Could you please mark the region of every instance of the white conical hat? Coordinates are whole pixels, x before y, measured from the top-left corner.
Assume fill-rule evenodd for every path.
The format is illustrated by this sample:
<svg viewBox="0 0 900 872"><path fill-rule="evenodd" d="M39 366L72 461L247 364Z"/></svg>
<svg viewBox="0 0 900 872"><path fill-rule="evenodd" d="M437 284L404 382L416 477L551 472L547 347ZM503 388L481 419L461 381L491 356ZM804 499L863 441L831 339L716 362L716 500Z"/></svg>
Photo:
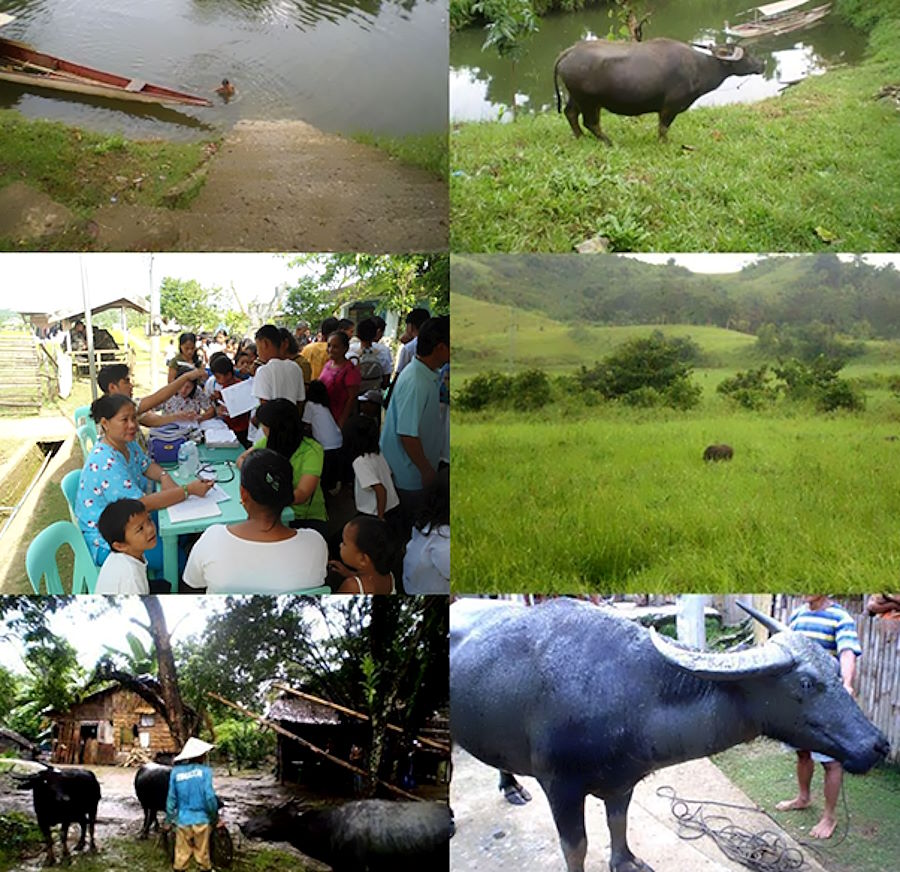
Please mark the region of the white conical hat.
<svg viewBox="0 0 900 872"><path fill-rule="evenodd" d="M181 752L174 758L174 762L179 762L184 760L188 760L200 757L212 750L215 746L192 736L185 744Z"/></svg>

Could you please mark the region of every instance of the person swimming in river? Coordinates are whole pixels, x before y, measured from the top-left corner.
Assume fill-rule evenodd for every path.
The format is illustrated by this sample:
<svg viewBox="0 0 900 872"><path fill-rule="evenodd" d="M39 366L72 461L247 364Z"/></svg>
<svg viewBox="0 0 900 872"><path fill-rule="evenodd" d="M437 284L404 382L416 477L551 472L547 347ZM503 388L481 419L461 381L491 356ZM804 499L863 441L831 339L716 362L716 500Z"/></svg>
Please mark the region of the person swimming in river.
<svg viewBox="0 0 900 872"><path fill-rule="evenodd" d="M234 85L226 78L224 78L220 86L216 89L216 93L223 97L227 102L236 92Z"/></svg>

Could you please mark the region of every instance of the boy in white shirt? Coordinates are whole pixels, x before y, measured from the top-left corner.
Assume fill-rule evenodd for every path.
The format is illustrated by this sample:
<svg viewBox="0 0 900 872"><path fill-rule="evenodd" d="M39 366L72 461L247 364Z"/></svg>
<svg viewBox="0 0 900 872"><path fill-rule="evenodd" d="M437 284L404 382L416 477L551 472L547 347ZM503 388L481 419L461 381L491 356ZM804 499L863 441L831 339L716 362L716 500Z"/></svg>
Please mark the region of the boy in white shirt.
<svg viewBox="0 0 900 872"><path fill-rule="evenodd" d="M101 567L94 593L99 594L149 594L150 590L147 575L147 565L143 555L145 551L150 550L156 545L157 537L156 528L145 506L139 500L121 499L110 504L103 510L98 521L98 530L111 547L111 552Z"/></svg>

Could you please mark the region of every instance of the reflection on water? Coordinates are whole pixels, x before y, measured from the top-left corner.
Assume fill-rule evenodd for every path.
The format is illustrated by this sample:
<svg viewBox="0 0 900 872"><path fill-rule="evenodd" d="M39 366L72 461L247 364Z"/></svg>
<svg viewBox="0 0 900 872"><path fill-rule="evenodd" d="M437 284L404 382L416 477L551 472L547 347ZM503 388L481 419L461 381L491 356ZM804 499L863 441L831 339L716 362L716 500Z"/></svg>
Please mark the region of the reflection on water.
<svg viewBox="0 0 900 872"><path fill-rule="evenodd" d="M511 104L513 86L517 93L516 104L525 111L538 112L556 108L552 71L557 56L563 49L588 36L605 37L611 24L605 7L593 8L579 12L549 15L541 20L540 31L526 42L524 55L517 61L514 83L511 76L511 64L491 51L481 52L485 34L478 26L453 33L451 40L450 115L452 121L512 119L505 107ZM832 14L814 28L747 44L750 51L765 61L766 69L762 75L727 78L718 89L700 98L694 106L756 101L778 94L788 84L825 72L831 64L859 62L865 48L866 38ZM644 38L665 37L704 44L726 41L721 26L750 5L749 0L656 0L652 17L644 29Z"/></svg>
<svg viewBox="0 0 900 872"><path fill-rule="evenodd" d="M216 104L211 108L188 107L161 112L114 101L86 98L77 100L0 83L0 106L13 106L24 114L132 136L195 139L208 129L225 130L241 119L299 119L336 132L368 131L391 136L440 131L447 125L447 0L171 0L116 0L0 0L0 10L18 18L0 31L0 36L25 41L45 52L113 72L208 97ZM213 92L226 76L237 86L237 94L227 103Z"/></svg>

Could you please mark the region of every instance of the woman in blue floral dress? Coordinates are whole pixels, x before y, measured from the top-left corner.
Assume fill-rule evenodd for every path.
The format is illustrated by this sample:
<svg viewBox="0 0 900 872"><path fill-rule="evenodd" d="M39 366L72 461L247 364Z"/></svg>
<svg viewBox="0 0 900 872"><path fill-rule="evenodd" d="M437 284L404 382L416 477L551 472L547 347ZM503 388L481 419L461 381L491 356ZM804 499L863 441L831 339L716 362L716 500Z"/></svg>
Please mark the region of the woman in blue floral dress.
<svg viewBox="0 0 900 872"><path fill-rule="evenodd" d="M81 474L76 510L79 525L95 564L101 565L110 553L110 547L98 530L97 522L104 508L111 503L124 498L139 499L150 512L182 502L192 493L202 497L214 484L197 479L181 486L142 450L136 441L138 430L135 405L130 398L122 394L103 395L91 405L91 415L102 435L87 458ZM156 547L144 555L153 569L162 569L162 542L158 540ZM148 492L150 481L160 483L160 490Z"/></svg>

